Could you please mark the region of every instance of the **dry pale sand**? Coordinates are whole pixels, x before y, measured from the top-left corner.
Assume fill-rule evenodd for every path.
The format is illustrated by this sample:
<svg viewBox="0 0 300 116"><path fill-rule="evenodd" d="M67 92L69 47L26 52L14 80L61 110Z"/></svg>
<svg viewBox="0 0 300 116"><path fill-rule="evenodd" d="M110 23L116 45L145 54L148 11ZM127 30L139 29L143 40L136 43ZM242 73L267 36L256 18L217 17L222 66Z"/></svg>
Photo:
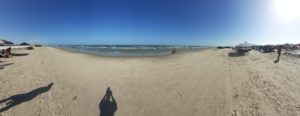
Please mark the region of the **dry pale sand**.
<svg viewBox="0 0 300 116"><path fill-rule="evenodd" d="M0 113L0 116L95 116L100 115L99 105L100 101L105 94L107 87L111 87L112 93L117 103L117 110L114 116L239 116L300 116L300 59L283 56L278 64L272 63L276 58L276 53L271 53L265 54L253 51L251 51L248 55L240 57L230 57L226 54L231 50L223 50L211 49L203 51L176 55L147 58L113 58L67 52L55 48L45 47L30 51L22 51L30 54L26 56L17 56L6 59L1 57L0 70L0 100L4 100L8 98L15 101L8 101L1 103L0 108L4 109L9 105L13 106ZM50 82L54 82L52 87L46 87Z"/></svg>

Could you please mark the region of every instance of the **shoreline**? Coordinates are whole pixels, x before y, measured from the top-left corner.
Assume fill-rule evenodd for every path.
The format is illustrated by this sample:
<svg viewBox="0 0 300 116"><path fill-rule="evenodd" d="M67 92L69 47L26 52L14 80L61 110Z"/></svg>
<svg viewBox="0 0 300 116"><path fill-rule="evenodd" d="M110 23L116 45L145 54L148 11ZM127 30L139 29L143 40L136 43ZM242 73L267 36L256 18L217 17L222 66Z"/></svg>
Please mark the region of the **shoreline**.
<svg viewBox="0 0 300 116"><path fill-rule="evenodd" d="M48 47L53 48L65 51L72 53L84 54L89 55L102 57L113 58L154 58L167 57L176 55L187 54L197 52L201 52L207 50L214 49L216 48L205 48L197 50L192 51L188 51L180 52L173 54L169 53L171 54L154 55L142 56L128 56L130 55L126 56L127 55L118 56L106 55L100 54L89 52L83 52L74 50L70 50L63 48L54 47L50 46L45 46Z"/></svg>

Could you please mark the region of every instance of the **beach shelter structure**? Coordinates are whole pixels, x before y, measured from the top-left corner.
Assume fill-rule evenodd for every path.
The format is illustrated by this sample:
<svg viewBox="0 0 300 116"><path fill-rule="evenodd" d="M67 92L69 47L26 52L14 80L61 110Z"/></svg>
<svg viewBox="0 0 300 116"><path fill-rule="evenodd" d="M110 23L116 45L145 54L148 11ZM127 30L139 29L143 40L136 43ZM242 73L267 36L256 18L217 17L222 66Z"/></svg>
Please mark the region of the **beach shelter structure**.
<svg viewBox="0 0 300 116"><path fill-rule="evenodd" d="M26 46L27 45L31 45L25 42L22 43L20 45Z"/></svg>
<svg viewBox="0 0 300 116"><path fill-rule="evenodd" d="M255 44L249 43L246 41L244 42L239 44L236 46L242 47L246 47L255 46Z"/></svg>

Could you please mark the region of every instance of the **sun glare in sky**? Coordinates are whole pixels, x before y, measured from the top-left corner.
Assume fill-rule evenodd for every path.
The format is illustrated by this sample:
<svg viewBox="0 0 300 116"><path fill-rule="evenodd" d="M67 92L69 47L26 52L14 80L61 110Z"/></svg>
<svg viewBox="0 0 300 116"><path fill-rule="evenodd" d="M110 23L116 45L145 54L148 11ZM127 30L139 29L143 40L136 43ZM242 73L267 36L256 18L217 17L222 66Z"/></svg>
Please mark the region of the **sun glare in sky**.
<svg viewBox="0 0 300 116"><path fill-rule="evenodd" d="M274 0L273 8L277 16L281 19L285 21L291 21L295 20L300 19L300 0Z"/></svg>

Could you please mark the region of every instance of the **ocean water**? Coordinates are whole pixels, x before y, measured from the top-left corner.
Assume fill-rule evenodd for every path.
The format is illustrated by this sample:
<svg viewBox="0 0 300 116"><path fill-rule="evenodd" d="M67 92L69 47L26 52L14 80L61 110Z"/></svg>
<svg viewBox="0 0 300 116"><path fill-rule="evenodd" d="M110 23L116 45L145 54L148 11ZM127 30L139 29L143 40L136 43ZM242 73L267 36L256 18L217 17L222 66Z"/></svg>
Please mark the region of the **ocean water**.
<svg viewBox="0 0 300 116"><path fill-rule="evenodd" d="M204 49L211 48L207 46L181 46L161 45L56 45L52 47L54 47L72 51L79 52L95 54L106 56L126 56L130 57L149 56L156 56L172 54L172 51L175 50L177 55L177 53L180 53L189 52L202 50Z"/></svg>

